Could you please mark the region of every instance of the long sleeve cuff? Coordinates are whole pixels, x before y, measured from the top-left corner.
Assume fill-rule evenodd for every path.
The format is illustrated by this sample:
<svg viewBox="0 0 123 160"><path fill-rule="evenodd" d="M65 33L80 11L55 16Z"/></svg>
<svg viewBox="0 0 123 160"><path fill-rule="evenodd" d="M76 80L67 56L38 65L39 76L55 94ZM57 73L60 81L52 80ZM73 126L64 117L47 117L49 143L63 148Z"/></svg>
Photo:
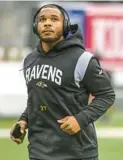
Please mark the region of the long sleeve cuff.
<svg viewBox="0 0 123 160"><path fill-rule="evenodd" d="M74 115L74 116L78 122L80 126L81 129L85 127L89 124L89 120L88 117L84 111L83 110L78 113L79 114Z"/></svg>

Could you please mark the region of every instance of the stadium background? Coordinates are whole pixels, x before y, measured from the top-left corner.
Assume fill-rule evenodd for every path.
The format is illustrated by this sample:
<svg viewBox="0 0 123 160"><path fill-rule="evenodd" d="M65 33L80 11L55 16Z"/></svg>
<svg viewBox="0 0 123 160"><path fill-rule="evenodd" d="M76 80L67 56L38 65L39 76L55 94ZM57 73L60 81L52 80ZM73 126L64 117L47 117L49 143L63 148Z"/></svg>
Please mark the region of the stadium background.
<svg viewBox="0 0 123 160"><path fill-rule="evenodd" d="M72 23L77 23L80 25L81 29L84 39L84 43L86 48L98 57L103 68L109 72L111 76L112 84L114 86L116 94L116 99L115 103L108 112L95 123L96 124L99 141L99 146L100 160L108 160L110 159L115 160L119 160L123 159L123 90L123 3L118 1L114 2L115 1L100 2L102 1L90 2L67 2L63 1L57 2L49 1L55 3L60 4L68 11ZM34 48L38 41L37 37L33 34L32 29L32 23L33 17L36 11L42 4L47 4L42 1L32 1L28 2L16 1L0 1L0 151L0 160L27 160L27 155L28 155L26 146L28 142L25 139L24 144L19 146L13 143L9 138L9 130L14 122L15 122L26 106L26 99L27 97L25 84L22 71L21 72L23 58Z"/></svg>

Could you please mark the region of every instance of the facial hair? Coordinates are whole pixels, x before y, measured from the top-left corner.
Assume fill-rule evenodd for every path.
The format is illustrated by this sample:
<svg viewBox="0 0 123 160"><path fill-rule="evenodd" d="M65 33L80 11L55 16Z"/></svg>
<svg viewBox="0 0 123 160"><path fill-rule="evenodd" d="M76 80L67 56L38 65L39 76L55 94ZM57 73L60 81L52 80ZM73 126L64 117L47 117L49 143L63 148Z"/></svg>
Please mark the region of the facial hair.
<svg viewBox="0 0 123 160"><path fill-rule="evenodd" d="M40 38L42 42L48 43L52 43L56 42L61 38L62 34L63 33L58 32L60 33L56 36L58 37L50 38L43 38L40 34Z"/></svg>

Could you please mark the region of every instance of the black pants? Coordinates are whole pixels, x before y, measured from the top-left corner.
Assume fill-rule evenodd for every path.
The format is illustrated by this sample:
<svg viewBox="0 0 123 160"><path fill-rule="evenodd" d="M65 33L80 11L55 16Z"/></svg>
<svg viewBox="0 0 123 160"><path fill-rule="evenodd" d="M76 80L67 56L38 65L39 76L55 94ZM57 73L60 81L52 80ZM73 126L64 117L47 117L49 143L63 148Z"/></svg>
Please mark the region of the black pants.
<svg viewBox="0 0 123 160"><path fill-rule="evenodd" d="M93 157L94 158L81 159L84 160L98 160L98 157Z"/></svg>
<svg viewBox="0 0 123 160"><path fill-rule="evenodd" d="M81 159L82 160L98 160L98 157L93 157L93 158ZM32 160L40 160L38 159L29 159Z"/></svg>

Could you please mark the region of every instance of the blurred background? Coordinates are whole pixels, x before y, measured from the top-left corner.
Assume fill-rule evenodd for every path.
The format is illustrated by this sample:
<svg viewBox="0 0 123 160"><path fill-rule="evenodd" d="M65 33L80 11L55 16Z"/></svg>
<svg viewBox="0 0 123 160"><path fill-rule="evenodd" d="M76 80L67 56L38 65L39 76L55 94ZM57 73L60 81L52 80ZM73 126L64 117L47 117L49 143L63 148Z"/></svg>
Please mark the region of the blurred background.
<svg viewBox="0 0 123 160"><path fill-rule="evenodd" d="M100 160L109 160L110 158L113 160L119 160L123 159L123 90L123 1L117 1L81 1L70 1L65 1L51 1L47 2L41 1L0 1L0 150L0 159L5 160L27 160L28 158L27 148L26 147L28 143L26 139L20 146L13 143L9 138L9 130L11 127L17 120L20 115L26 107L26 100L27 98L26 87L23 75L23 71L19 71L23 68L22 64L24 57L32 51L35 47L38 41L37 37L33 34L32 27L33 17L38 8L42 6L43 4L52 3L58 4L62 6L67 10L71 20L71 23L78 23L81 29L84 38L84 42L86 49L96 55L99 59L102 66L110 75L112 83L115 89L116 95L116 100L114 104L105 115L100 118L95 124L97 129L97 133L99 140L99 148ZM6 147L7 148L7 155L6 152Z"/></svg>

